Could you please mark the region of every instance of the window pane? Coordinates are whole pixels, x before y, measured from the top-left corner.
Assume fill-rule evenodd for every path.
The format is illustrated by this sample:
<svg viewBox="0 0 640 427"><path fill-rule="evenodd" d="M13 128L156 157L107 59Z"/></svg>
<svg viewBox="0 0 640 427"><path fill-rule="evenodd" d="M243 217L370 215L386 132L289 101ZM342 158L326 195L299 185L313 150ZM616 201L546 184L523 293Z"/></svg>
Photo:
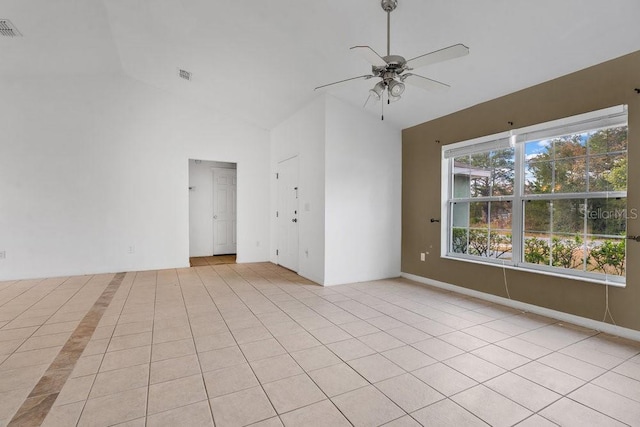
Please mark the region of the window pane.
<svg viewBox="0 0 640 427"><path fill-rule="evenodd" d="M563 200L556 200L552 202L553 234L561 233L567 235L584 234L585 221L584 223L585 213L584 209L585 203L585 199L567 199Z"/></svg>
<svg viewBox="0 0 640 427"><path fill-rule="evenodd" d="M593 192L596 191L627 191L627 157L626 153L620 153L617 154L592 156L589 160L589 190Z"/></svg>
<svg viewBox="0 0 640 427"><path fill-rule="evenodd" d="M513 195L514 179L515 174L514 169L514 161L515 157L513 148L508 149L493 151L491 154L491 166L492 170L491 181L491 195L495 196L508 195Z"/></svg>
<svg viewBox="0 0 640 427"><path fill-rule="evenodd" d="M491 164L490 153L480 153L470 156L470 173L469 177L470 181L470 197L481 197L490 195L491 173Z"/></svg>
<svg viewBox="0 0 640 427"><path fill-rule="evenodd" d="M587 138L587 134L574 134L570 135L567 135L553 139L553 150L555 160L584 156L587 154L587 149L586 144Z"/></svg>
<svg viewBox="0 0 640 427"><path fill-rule="evenodd" d="M599 273L618 276L625 276L626 264L626 237L620 237L588 236L589 257L588 260L588 269Z"/></svg>
<svg viewBox="0 0 640 427"><path fill-rule="evenodd" d="M524 216L525 220L523 246L523 255L524 261L529 263L550 265L551 220L551 202L544 200L536 200L524 202Z"/></svg>
<svg viewBox="0 0 640 427"><path fill-rule="evenodd" d="M627 125L623 126L596 131L588 134L587 146L590 154L602 154L614 152L627 151Z"/></svg>
<svg viewBox="0 0 640 427"><path fill-rule="evenodd" d="M524 216L525 220L524 229L525 233L534 233L550 234L551 231L550 226L550 201L542 200L532 200L524 203Z"/></svg>
<svg viewBox="0 0 640 427"><path fill-rule="evenodd" d="M508 201L490 202L490 252L489 256L501 259L512 259L512 202Z"/></svg>
<svg viewBox="0 0 640 427"><path fill-rule="evenodd" d="M543 194L552 192L553 181L553 162L549 161L532 161L525 164L525 194Z"/></svg>
<svg viewBox="0 0 640 427"><path fill-rule="evenodd" d="M465 228L452 228L451 243L451 252L456 253L467 253L468 241L468 230Z"/></svg>
<svg viewBox="0 0 640 427"><path fill-rule="evenodd" d="M626 234L626 221L627 217L626 198L621 198L617 199L588 199L585 208L587 220L587 234L607 236L620 236Z"/></svg>
<svg viewBox="0 0 640 427"><path fill-rule="evenodd" d="M463 202L456 202L452 204L452 223L453 227L461 227L468 228L469 224L469 203Z"/></svg>
<svg viewBox="0 0 640 427"><path fill-rule="evenodd" d="M585 192L586 190L586 157L578 157L555 161L554 173L554 193Z"/></svg>
<svg viewBox="0 0 640 427"><path fill-rule="evenodd" d="M453 198L465 198L470 197L470 177L471 169L469 156L454 157L453 164L453 180L452 178L453 187L452 192Z"/></svg>

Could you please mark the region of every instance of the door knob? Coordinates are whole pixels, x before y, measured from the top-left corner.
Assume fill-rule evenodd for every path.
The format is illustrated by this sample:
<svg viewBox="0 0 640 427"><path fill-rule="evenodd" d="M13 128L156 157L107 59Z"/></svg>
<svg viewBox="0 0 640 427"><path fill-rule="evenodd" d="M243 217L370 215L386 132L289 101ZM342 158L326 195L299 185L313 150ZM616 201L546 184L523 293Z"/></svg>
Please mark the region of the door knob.
<svg viewBox="0 0 640 427"><path fill-rule="evenodd" d="M292 221L292 222L297 223L297 218L293 218Z"/></svg>

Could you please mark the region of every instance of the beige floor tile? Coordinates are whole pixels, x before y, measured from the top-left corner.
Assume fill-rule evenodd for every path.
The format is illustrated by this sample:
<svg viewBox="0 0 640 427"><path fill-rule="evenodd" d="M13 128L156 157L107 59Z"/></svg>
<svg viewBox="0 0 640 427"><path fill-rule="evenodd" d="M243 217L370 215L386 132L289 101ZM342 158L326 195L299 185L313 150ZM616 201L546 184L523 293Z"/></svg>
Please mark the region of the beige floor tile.
<svg viewBox="0 0 640 427"><path fill-rule="evenodd" d="M204 373L204 380L209 398L213 398L258 386L259 384L252 370L248 364L245 363Z"/></svg>
<svg viewBox="0 0 640 427"><path fill-rule="evenodd" d="M411 344L431 338L431 336L417 329L407 325L404 325L399 327L386 330L388 334L402 341L407 344Z"/></svg>
<svg viewBox="0 0 640 427"><path fill-rule="evenodd" d="M371 348L378 352L381 352L395 348L401 347L405 345L403 342L384 332L378 332L376 333L359 337L359 340L364 343Z"/></svg>
<svg viewBox="0 0 640 427"><path fill-rule="evenodd" d="M322 345L319 341L314 338L309 332L303 331L295 334L278 337L277 339L282 346L290 353L297 351L319 346Z"/></svg>
<svg viewBox="0 0 640 427"><path fill-rule="evenodd" d="M153 321L147 320L145 321L137 322L120 324L116 325L113 334L114 337L125 335L135 334L152 331L153 327Z"/></svg>
<svg viewBox="0 0 640 427"><path fill-rule="evenodd" d="M608 370L611 369L624 362L626 358L620 357L601 351L598 347L596 342L585 340L569 346L560 350L561 353Z"/></svg>
<svg viewBox="0 0 640 427"><path fill-rule="evenodd" d="M592 384L588 384L571 393L568 397L574 400L617 420L630 425L634 425L640 423L640 402L635 401L613 392Z"/></svg>
<svg viewBox="0 0 640 427"><path fill-rule="evenodd" d="M382 315L384 316L379 316L366 319L367 322L381 330L385 331L399 327L404 326L405 324L387 315Z"/></svg>
<svg viewBox="0 0 640 427"><path fill-rule="evenodd" d="M527 332L518 336L521 339L549 349L556 351L582 340L596 333L595 331L587 332L583 331L579 331L567 325L553 324L531 331Z"/></svg>
<svg viewBox="0 0 640 427"><path fill-rule="evenodd" d="M223 332L217 334L197 336L194 337L196 348L198 352L205 352L230 347L238 345L230 332Z"/></svg>
<svg viewBox="0 0 640 427"><path fill-rule="evenodd" d="M337 427L341 426L348 427L352 425L349 422L338 410L330 400L324 400L323 401L304 407L282 415L281 418L284 425L288 427L304 426L313 427L318 427L333 426Z"/></svg>
<svg viewBox="0 0 640 427"><path fill-rule="evenodd" d="M147 403L147 387L143 387L138 389L130 390L120 393L87 400L78 424L78 426L103 426L116 424L136 419L144 416L146 411Z"/></svg>
<svg viewBox="0 0 640 427"><path fill-rule="evenodd" d="M380 353L386 358L390 360L402 368L407 371L411 371L436 363L436 360L410 346L400 347Z"/></svg>
<svg viewBox="0 0 640 427"><path fill-rule="evenodd" d="M624 424L579 403L567 398L563 398L543 410L538 414L558 425L565 427L582 427L587 426L610 427L622 427Z"/></svg>
<svg viewBox="0 0 640 427"><path fill-rule="evenodd" d="M48 367L48 364L41 364L43 365L38 365L19 368L11 370L0 371L0 392L5 392L27 388L30 389L36 384Z"/></svg>
<svg viewBox="0 0 640 427"><path fill-rule="evenodd" d="M300 333L305 332L304 328L295 322L291 321L287 322L281 322L274 324L268 326L268 329L273 336L279 339L286 336Z"/></svg>
<svg viewBox="0 0 640 427"><path fill-rule="evenodd" d="M429 339L412 344L413 347L433 358L439 361L445 360L462 354L464 353L464 351L456 347L437 338L431 338Z"/></svg>
<svg viewBox="0 0 640 427"><path fill-rule="evenodd" d="M640 381L618 374L612 371L610 371L592 381L593 384L631 399L640 402Z"/></svg>
<svg viewBox="0 0 640 427"><path fill-rule="evenodd" d="M354 337L358 337L375 333L380 332L380 329L379 329L367 322L362 320L358 320L358 321L341 324L340 327L342 329L352 336Z"/></svg>
<svg viewBox="0 0 640 427"><path fill-rule="evenodd" d="M287 378L263 385L264 389L275 409L280 414L320 401L326 398L324 394L306 374L299 375Z"/></svg>
<svg viewBox="0 0 640 427"><path fill-rule="evenodd" d="M466 353L447 360L442 362L458 371L479 382L483 382L487 380L495 377L504 373L505 370L470 353Z"/></svg>
<svg viewBox="0 0 640 427"><path fill-rule="evenodd" d="M83 356L87 356L106 353L110 341L109 337L104 339L90 340L87 344L82 354Z"/></svg>
<svg viewBox="0 0 640 427"><path fill-rule="evenodd" d="M558 352L554 352L537 360L539 362L546 365L566 373L584 380L589 381L603 374L606 370L600 367L596 366L575 358Z"/></svg>
<svg viewBox="0 0 640 427"><path fill-rule="evenodd" d="M352 336L337 326L332 326L324 328L309 331L314 337L322 343L326 345L327 344L334 343L340 341L351 339L353 338Z"/></svg>
<svg viewBox="0 0 640 427"><path fill-rule="evenodd" d="M475 350L488 345L488 342L471 335L465 333L461 331L457 331L442 335L437 338L465 351L470 351Z"/></svg>
<svg viewBox="0 0 640 427"><path fill-rule="evenodd" d="M346 418L356 427L363 426L367 426L380 425L399 418L406 413L396 405L373 386L368 386L338 396L331 399Z"/></svg>
<svg viewBox="0 0 640 427"><path fill-rule="evenodd" d="M191 330L189 326L183 326L181 327L168 328L158 329L154 329L153 334L153 344L175 341L192 338Z"/></svg>
<svg viewBox="0 0 640 427"><path fill-rule="evenodd" d="M187 339L155 344L152 345L152 362L156 362L178 357L181 357L196 354L196 349L192 338Z"/></svg>
<svg viewBox="0 0 640 427"><path fill-rule="evenodd" d="M149 364L151 353L151 345L142 347L137 347L119 351L109 352L105 354L100 367L100 372L123 368L143 364ZM95 357L102 357L102 354Z"/></svg>
<svg viewBox="0 0 640 427"><path fill-rule="evenodd" d="M46 348L19 352L14 353L5 360L0 366L0 371L17 369L19 368L45 364L50 364L59 352L62 346L60 346Z"/></svg>
<svg viewBox="0 0 640 427"><path fill-rule="evenodd" d="M313 380L322 390L327 396L332 397L366 386L370 383L345 363L341 363L309 372L309 375Z"/></svg>
<svg viewBox="0 0 640 427"><path fill-rule="evenodd" d="M27 388L15 390L0 393L0 419L11 419L16 412L20 407L29 394L31 390Z"/></svg>
<svg viewBox="0 0 640 427"><path fill-rule="evenodd" d="M518 427L555 427L556 424L539 415L535 414L517 424Z"/></svg>
<svg viewBox="0 0 640 427"><path fill-rule="evenodd" d="M278 341L272 338L273 339L269 339L240 345L241 350L247 359L250 362L287 353L285 349L278 343Z"/></svg>
<svg viewBox="0 0 640 427"><path fill-rule="evenodd" d="M564 395L576 389L584 384L584 381L535 361L534 361L512 371L514 373L545 387L559 394Z"/></svg>
<svg viewBox="0 0 640 427"><path fill-rule="evenodd" d="M388 423L384 424L384 427L419 427L422 425L415 420L415 419L408 415L399 418L395 420Z"/></svg>
<svg viewBox="0 0 640 427"><path fill-rule="evenodd" d="M523 340L517 337L513 337L499 342L496 345L528 358L531 359L537 359L551 353L552 350L543 347Z"/></svg>
<svg viewBox="0 0 640 427"><path fill-rule="evenodd" d="M471 352L473 355L477 356L502 368L507 370L511 370L530 362L531 360L528 358L498 346L492 344L478 349Z"/></svg>
<svg viewBox="0 0 640 427"><path fill-rule="evenodd" d="M97 375L90 392L90 398L95 398L145 386L149 384L149 366L145 364L125 368L103 372Z"/></svg>
<svg viewBox="0 0 640 427"><path fill-rule="evenodd" d="M640 382L640 359L636 363L635 358L620 365L613 369L614 372L621 374L634 379Z"/></svg>
<svg viewBox="0 0 640 427"><path fill-rule="evenodd" d="M201 369L204 372L220 369L234 365L246 363L246 361L239 347L235 346L206 352L198 353L198 357L200 361Z"/></svg>
<svg viewBox="0 0 640 427"><path fill-rule="evenodd" d="M368 346L366 344L355 338L348 339L326 345L329 349L343 360L347 361L366 356L371 355L376 353L376 351Z"/></svg>
<svg viewBox="0 0 640 427"><path fill-rule="evenodd" d="M303 373L303 371L294 359L288 354L285 354L252 362L250 363L256 375L262 384L271 382Z"/></svg>
<svg viewBox="0 0 640 427"><path fill-rule="evenodd" d="M194 354L190 355L169 359L151 363L150 376L150 384L155 384L157 383L185 377L202 373L201 372L198 356Z"/></svg>
<svg viewBox="0 0 640 427"><path fill-rule="evenodd" d="M412 374L430 386L446 396L450 396L472 387L478 384L476 381L442 363L437 363L412 372Z"/></svg>
<svg viewBox="0 0 640 427"><path fill-rule="evenodd" d="M374 385L396 404L407 412L413 412L445 398L445 396L441 394L418 379L410 374L406 374L379 382Z"/></svg>
<svg viewBox="0 0 640 427"><path fill-rule="evenodd" d="M349 365L370 382L373 383L397 376L406 372L404 370L379 354L372 355L349 361Z"/></svg>
<svg viewBox="0 0 640 427"><path fill-rule="evenodd" d="M19 348L28 338L19 338L21 339L16 339L4 341L0 341L0 355L5 355L9 356Z"/></svg>
<svg viewBox="0 0 640 427"><path fill-rule="evenodd" d="M181 378L156 384L149 386L149 391L148 414L154 414L205 400L207 397L202 377L201 375L193 375L195 376Z"/></svg>
<svg viewBox="0 0 640 427"><path fill-rule="evenodd" d="M139 347L150 346L152 339L152 334L153 333L149 332L136 333L138 334L125 335L117 337L112 337L110 343L106 352L110 352L124 350Z"/></svg>
<svg viewBox="0 0 640 427"><path fill-rule="evenodd" d="M271 418L276 415L276 413L261 387L256 387L249 389L215 398L210 400L211 407L215 424L217 427L236 426L242 426L247 425Z"/></svg>
<svg viewBox="0 0 640 427"><path fill-rule="evenodd" d="M462 332L480 339L485 342L493 343L507 339L511 337L511 335L503 333L494 329L488 327L484 325L477 325L464 329Z"/></svg>
<svg viewBox="0 0 640 427"><path fill-rule="evenodd" d="M65 332L57 334L42 336L32 337L26 340L17 350L19 352L31 350L41 349L51 347L62 347L66 342L70 336L70 332Z"/></svg>
<svg viewBox="0 0 640 427"><path fill-rule="evenodd" d="M505 373L505 374L485 382L485 385L500 394L508 398L530 410L536 412L543 408L560 399L562 396L546 388L510 372Z"/></svg>
<svg viewBox="0 0 640 427"><path fill-rule="evenodd" d="M200 426L204 427L208 426L213 427L214 425L209 405L207 401L203 401L194 404L181 407L171 410L155 414L148 417L146 425L149 427L163 427L186 426Z"/></svg>
<svg viewBox="0 0 640 427"><path fill-rule="evenodd" d="M339 358L332 352L324 346L320 346L291 353L291 355L306 372L337 364L342 363L342 360Z"/></svg>
<svg viewBox="0 0 640 427"><path fill-rule="evenodd" d="M59 406L52 407L41 425L43 427L55 427L74 426L77 424L85 404L84 400L77 402Z"/></svg>
<svg viewBox="0 0 640 427"><path fill-rule="evenodd" d="M455 329L433 320L428 319L420 322L412 324L413 327L432 336L437 337L437 336L453 332L455 331Z"/></svg>
<svg viewBox="0 0 640 427"><path fill-rule="evenodd" d="M496 427L505 426L511 426L521 421L530 416L532 412L482 385L479 385L451 397L454 401L491 425Z"/></svg>
<svg viewBox="0 0 640 427"><path fill-rule="evenodd" d="M53 406L65 405L86 400L88 397L96 376L94 375L85 376L76 378L69 378L62 388Z"/></svg>
<svg viewBox="0 0 640 427"><path fill-rule="evenodd" d="M263 326L257 326L248 328L239 329L232 332L233 335L238 344L244 344L269 339L273 337L269 331Z"/></svg>
<svg viewBox="0 0 640 427"><path fill-rule="evenodd" d="M20 339L27 339L39 328L35 327L24 327L26 328L12 329L4 329L0 330L0 342L9 341Z"/></svg>
<svg viewBox="0 0 640 427"><path fill-rule="evenodd" d="M487 426L487 424L467 410L447 398L427 407L410 414L423 425L426 426L451 427L458 427L463 426L467 427L478 426Z"/></svg>
<svg viewBox="0 0 640 427"><path fill-rule="evenodd" d="M72 321L68 322L64 322L52 324L46 324L38 328L33 334L33 336L51 335L52 334L67 332L71 332L75 330L79 323L79 321Z"/></svg>

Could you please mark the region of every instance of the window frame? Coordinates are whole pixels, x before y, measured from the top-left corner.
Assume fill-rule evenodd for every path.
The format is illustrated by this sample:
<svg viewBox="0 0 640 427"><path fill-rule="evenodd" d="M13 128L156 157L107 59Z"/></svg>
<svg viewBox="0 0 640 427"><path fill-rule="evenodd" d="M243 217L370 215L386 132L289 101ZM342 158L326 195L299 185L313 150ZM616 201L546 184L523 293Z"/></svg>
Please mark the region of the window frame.
<svg viewBox="0 0 640 427"><path fill-rule="evenodd" d="M626 286L626 273L622 276L524 262L524 231L525 227L524 204L530 200L609 199L622 198L627 199L627 191L602 191L590 192L588 185L583 192L563 193L525 194L525 172L527 163L525 157L525 143L533 141L557 137L628 125L627 105L620 105L613 107L521 128L447 145L442 147L441 208L442 225L441 230L441 257L468 262L501 267L595 283L622 287ZM453 252L452 248L453 210L453 203L493 202L494 201L511 201L511 259L492 258ZM508 141L510 147L514 148L514 171L513 194L508 196L453 197L454 186L454 158L464 155L470 155L489 152L493 149L505 148L504 141ZM472 229L468 223L467 230ZM628 145L626 154L628 159Z"/></svg>

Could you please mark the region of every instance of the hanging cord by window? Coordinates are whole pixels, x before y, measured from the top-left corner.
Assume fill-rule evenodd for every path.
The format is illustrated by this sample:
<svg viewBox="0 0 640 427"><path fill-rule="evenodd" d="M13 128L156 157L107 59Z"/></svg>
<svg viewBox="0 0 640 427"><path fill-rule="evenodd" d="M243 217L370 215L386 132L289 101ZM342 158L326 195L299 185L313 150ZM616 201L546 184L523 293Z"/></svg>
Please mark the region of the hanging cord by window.
<svg viewBox="0 0 640 427"><path fill-rule="evenodd" d="M605 314L604 312L603 322L606 322L607 314L608 314L612 322L616 327L617 325L613 317L609 307L609 285L605 285L606 289L605 294L606 295L605 300Z"/></svg>
<svg viewBox="0 0 640 427"><path fill-rule="evenodd" d="M508 287L507 277L506 274L506 269L505 262L503 259L503 275L505 288L507 295L508 299L512 300L511 299Z"/></svg>

